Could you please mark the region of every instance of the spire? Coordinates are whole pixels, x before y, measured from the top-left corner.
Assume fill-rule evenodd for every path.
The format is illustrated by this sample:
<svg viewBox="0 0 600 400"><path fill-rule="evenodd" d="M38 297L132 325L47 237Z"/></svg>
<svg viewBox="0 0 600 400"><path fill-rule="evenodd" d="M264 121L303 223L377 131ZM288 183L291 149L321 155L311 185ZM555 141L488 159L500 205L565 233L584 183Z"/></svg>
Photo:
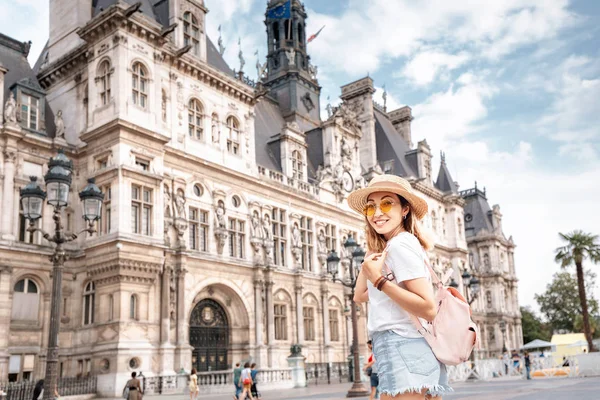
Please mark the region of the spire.
<svg viewBox="0 0 600 400"><path fill-rule="evenodd" d="M224 53L226 48L223 44L222 33L221 29L221 25L219 25L218 29L219 33L219 37L218 42L219 52L222 57Z"/></svg>
<svg viewBox="0 0 600 400"><path fill-rule="evenodd" d="M243 56L243 52L241 46L241 38L239 38L238 41L239 51L238 56L240 63L240 68L239 73L242 74L243 74L243 69L245 64L245 60Z"/></svg>
<svg viewBox="0 0 600 400"><path fill-rule="evenodd" d="M441 157L441 162L437 180L435 183L435 187L445 193L458 193L458 189L453 179L452 178L447 166L445 158L445 154L442 150L440 153Z"/></svg>
<svg viewBox="0 0 600 400"><path fill-rule="evenodd" d="M382 94L383 100L383 104L384 112L387 112L387 94L386 85L384 82L383 89L383 96Z"/></svg>

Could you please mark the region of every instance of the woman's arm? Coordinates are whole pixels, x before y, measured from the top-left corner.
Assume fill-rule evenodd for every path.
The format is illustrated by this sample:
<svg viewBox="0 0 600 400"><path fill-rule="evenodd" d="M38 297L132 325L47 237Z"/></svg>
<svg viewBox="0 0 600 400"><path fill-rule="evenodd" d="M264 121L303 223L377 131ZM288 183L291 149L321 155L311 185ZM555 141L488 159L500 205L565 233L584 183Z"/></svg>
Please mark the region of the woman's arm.
<svg viewBox="0 0 600 400"><path fill-rule="evenodd" d="M431 322L437 314L436 306L430 282L425 278L418 278L402 282L406 285L406 289L399 286L394 282L387 282L382 286L382 291L390 297L395 302L408 312L416 316Z"/></svg>
<svg viewBox="0 0 600 400"><path fill-rule="evenodd" d="M414 315L430 321L434 319L437 313L436 307L430 282L425 278L414 279L403 281L406 289L399 286L394 281L387 282L382 286L382 291L395 302L408 312ZM387 250L382 253L372 255L366 258L361 271L365 274L366 278L374 284L382 275L381 273L384 261L387 255Z"/></svg>

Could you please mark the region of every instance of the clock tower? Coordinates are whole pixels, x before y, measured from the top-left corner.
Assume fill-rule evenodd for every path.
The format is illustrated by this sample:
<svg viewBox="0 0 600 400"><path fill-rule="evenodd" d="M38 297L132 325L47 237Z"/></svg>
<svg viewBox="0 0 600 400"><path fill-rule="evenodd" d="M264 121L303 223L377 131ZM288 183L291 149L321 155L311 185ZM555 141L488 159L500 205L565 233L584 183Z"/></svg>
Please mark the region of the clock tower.
<svg viewBox="0 0 600 400"><path fill-rule="evenodd" d="M317 80L317 68L310 63L310 57L307 52L306 21L307 15L303 4L297 0L271 0L268 4L265 22L267 28L268 44L267 69L262 81L269 93L278 103L283 116L287 122L296 122L304 132L320 125L320 87Z"/></svg>

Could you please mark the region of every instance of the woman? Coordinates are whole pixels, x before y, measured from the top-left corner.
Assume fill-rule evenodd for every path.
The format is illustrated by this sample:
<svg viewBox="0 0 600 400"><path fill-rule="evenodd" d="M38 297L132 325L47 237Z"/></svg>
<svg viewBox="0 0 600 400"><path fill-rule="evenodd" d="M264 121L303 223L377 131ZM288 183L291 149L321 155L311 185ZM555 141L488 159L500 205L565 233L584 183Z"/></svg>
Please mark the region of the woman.
<svg viewBox="0 0 600 400"><path fill-rule="evenodd" d="M143 393L142 389L141 388L140 382L136 377L136 372L132 372L131 375L131 379L127 381L126 386L128 389L129 387L129 392L127 400L141 400Z"/></svg>
<svg viewBox="0 0 600 400"><path fill-rule="evenodd" d="M379 383L378 372L375 364L375 360L372 348L372 339L367 342L370 354L367 362L364 367L365 373L370 376L371 393L368 400L375 400L377 397L377 390ZM370 368L370 374L368 372Z"/></svg>
<svg viewBox="0 0 600 400"><path fill-rule="evenodd" d="M197 377L195 368L192 368L190 376L189 386L190 396L190 400L195 400L197 397L199 392L198 381L198 377Z"/></svg>
<svg viewBox="0 0 600 400"><path fill-rule="evenodd" d="M253 400L253 398L251 390L253 381L251 375L250 363L246 362L243 369L241 374L239 383L243 390L238 400L245 400L247 395Z"/></svg>
<svg viewBox="0 0 600 400"><path fill-rule="evenodd" d="M251 380L252 378L251 392L252 396L256 398L256 399L260 399L260 394L257 389L256 383L257 381L256 377L258 372L257 368L256 363L252 363L250 367L251 369Z"/></svg>
<svg viewBox="0 0 600 400"><path fill-rule="evenodd" d="M440 399L441 394L452 390L447 383L446 368L435 357L430 347L414 326L410 314L431 322L437 313L429 272L425 264L425 250L430 248L431 244L421 230L419 222L427 213L428 207L426 201L414 193L409 182L402 178L392 175L383 175L374 177L367 187L355 191L348 196L349 206L366 217L366 235L369 252L360 271L355 291L354 302L369 302L368 329L373 341L373 347L379 382L378 388L382 400L400 399L404 400L423 399L430 396Z"/></svg>

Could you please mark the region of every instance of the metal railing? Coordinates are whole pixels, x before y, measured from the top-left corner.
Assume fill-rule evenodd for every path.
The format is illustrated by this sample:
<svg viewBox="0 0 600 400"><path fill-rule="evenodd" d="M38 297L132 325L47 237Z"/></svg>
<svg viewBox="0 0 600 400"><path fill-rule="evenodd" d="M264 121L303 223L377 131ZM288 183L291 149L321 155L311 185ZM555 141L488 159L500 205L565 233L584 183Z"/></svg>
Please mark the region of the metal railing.
<svg viewBox="0 0 600 400"><path fill-rule="evenodd" d="M95 394L97 390L97 376L90 376L83 378L60 378L58 384L58 392L61 397L90 394ZM6 400L31 400L32 398L36 383L32 381L23 381L21 382L0 382L0 391L6 393Z"/></svg>
<svg viewBox="0 0 600 400"><path fill-rule="evenodd" d="M177 375L171 375L167 376L158 376L148 377L143 379L143 384L142 388L144 394L169 394L176 393L178 389L177 384Z"/></svg>
<svg viewBox="0 0 600 400"><path fill-rule="evenodd" d="M310 363L305 365L305 372L307 384L316 384L314 385L348 382L352 381L351 380L350 366L348 362L337 362L333 363Z"/></svg>

